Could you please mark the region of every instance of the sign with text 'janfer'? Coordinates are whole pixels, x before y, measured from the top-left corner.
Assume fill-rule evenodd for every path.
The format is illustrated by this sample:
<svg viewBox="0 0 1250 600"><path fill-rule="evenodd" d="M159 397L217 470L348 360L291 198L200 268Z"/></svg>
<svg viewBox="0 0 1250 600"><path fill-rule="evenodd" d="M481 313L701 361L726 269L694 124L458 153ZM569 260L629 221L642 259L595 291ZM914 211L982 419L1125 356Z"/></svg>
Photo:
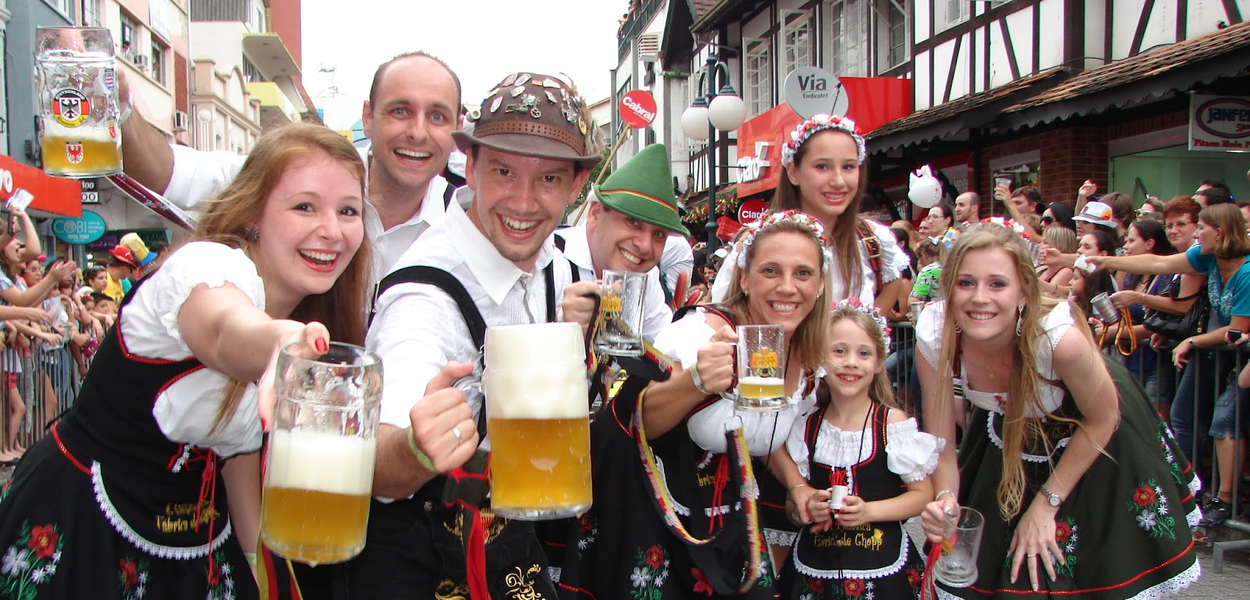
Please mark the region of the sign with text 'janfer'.
<svg viewBox="0 0 1250 600"><path fill-rule="evenodd" d="M1231 96L1193 95L1191 99L1189 126L1189 150L1194 151L1250 152L1250 98Z"/></svg>
<svg viewBox="0 0 1250 600"><path fill-rule="evenodd" d="M808 119L818 114L845 115L848 108L848 98L838 78L825 70L815 67L798 67L786 77L784 85L784 96L787 103L802 119Z"/></svg>
<svg viewBox="0 0 1250 600"><path fill-rule="evenodd" d="M642 128L648 126L657 118L657 104L653 96L645 90L633 90L624 95L620 103L621 119L634 128Z"/></svg>

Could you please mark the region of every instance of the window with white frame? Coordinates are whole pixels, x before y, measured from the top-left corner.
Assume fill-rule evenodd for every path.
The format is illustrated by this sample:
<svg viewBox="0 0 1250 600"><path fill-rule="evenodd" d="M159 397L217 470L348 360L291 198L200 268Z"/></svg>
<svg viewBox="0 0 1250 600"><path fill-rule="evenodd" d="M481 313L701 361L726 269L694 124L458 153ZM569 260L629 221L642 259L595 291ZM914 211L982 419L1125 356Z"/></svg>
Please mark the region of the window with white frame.
<svg viewBox="0 0 1250 600"><path fill-rule="evenodd" d="M102 25L100 4L102 0L82 0L81 5L81 21L82 26L93 27L97 27Z"/></svg>
<svg viewBox="0 0 1250 600"><path fill-rule="evenodd" d="M771 46L771 40L750 39L744 41L746 48L744 64L744 98L747 108L748 118L758 115L772 108L774 104L773 97L773 68Z"/></svg>
<svg viewBox="0 0 1250 600"><path fill-rule="evenodd" d="M151 45L150 62L150 74L155 81L162 85L167 85L166 69L169 53L169 48L153 36Z"/></svg>
<svg viewBox="0 0 1250 600"><path fill-rule="evenodd" d="M910 53L908 30L908 0L876 0L876 7L875 19L877 23L877 74L885 72L906 62Z"/></svg>
<svg viewBox="0 0 1250 600"><path fill-rule="evenodd" d="M140 45L140 41L139 36L140 32L138 24L136 20L125 12L120 12L120 31L121 33L119 43L122 57L136 66L139 66L136 60L136 55L143 54L139 51Z"/></svg>
<svg viewBox="0 0 1250 600"><path fill-rule="evenodd" d="M867 23L868 0L833 0L827 5L829 18L830 64L833 74L840 76L868 76L869 41Z"/></svg>
<svg viewBox="0 0 1250 600"><path fill-rule="evenodd" d="M969 9L971 3L967 0L934 0L934 11L933 9L935 31L940 32L950 28L969 19Z"/></svg>
<svg viewBox="0 0 1250 600"><path fill-rule="evenodd" d="M809 66L816 66L814 52L815 44L813 22L810 12L783 12L781 73L783 77L798 67Z"/></svg>
<svg viewBox="0 0 1250 600"><path fill-rule="evenodd" d="M67 18L72 22L74 18L73 5L74 4L73 0L45 0L46 3Z"/></svg>

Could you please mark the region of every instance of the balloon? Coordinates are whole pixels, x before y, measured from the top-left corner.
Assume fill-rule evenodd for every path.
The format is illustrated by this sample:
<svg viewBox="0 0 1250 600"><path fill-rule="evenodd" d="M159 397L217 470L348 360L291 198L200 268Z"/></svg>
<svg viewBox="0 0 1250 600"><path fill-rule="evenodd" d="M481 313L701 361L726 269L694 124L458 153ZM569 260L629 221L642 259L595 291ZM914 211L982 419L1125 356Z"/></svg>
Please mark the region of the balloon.
<svg viewBox="0 0 1250 600"><path fill-rule="evenodd" d="M912 203L922 208L927 209L937 205L940 201L942 196L941 184L932 174L927 164L911 174L908 196Z"/></svg>

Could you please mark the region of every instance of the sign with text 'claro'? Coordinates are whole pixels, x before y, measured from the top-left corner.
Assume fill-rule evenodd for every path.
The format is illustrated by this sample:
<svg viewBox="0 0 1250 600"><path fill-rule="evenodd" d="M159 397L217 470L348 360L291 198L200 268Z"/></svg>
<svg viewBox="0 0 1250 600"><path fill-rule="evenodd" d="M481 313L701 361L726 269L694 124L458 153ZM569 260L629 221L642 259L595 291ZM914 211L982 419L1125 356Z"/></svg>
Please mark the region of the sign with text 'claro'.
<svg viewBox="0 0 1250 600"><path fill-rule="evenodd" d="M71 244L87 244L98 240L107 230L106 222L101 216L91 210L83 210L80 218L57 218L52 220L52 230L55 237L63 242Z"/></svg>
<svg viewBox="0 0 1250 600"><path fill-rule="evenodd" d="M1189 151L1250 152L1250 97L1192 95L1191 100L1189 127Z"/></svg>
<svg viewBox="0 0 1250 600"><path fill-rule="evenodd" d="M640 128L648 126L657 118L657 105L653 96L645 90L633 90L624 95L620 103L621 120L633 127Z"/></svg>

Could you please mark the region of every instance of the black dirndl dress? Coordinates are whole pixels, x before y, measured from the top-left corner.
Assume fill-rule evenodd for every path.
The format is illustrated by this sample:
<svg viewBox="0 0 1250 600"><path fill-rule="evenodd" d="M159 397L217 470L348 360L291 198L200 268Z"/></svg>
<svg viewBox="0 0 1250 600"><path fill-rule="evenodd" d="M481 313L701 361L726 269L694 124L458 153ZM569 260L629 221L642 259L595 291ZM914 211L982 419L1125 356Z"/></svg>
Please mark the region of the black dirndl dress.
<svg viewBox="0 0 1250 600"><path fill-rule="evenodd" d="M1052 596L1102 600L1161 597L1188 586L1201 575L1190 532L1201 516L1194 495L1200 486L1193 470L1137 380L1114 360L1105 361L1119 395L1121 421L1104 449L1060 507L1056 517L1056 537L1065 559L1056 569L1057 581L1039 576L1040 592L1033 592L1024 566L1015 584L1010 583L1011 560L1006 552L1021 515L1005 521L998 512L997 489L1003 466L1002 434L1003 413L984 408L985 398L972 411L958 455L960 470L960 505L976 508L987 519L978 560L978 580L969 588L951 588L938 584L940 598L1039 598ZM1026 480L1025 499L1032 499L1050 474L1050 463L1059 461L1076 425L1049 418L1042 426L1053 450L1048 456L1041 439L1026 444L1023 466ZM1072 419L1081 417L1070 392L1054 415ZM969 396L994 394L966 391Z"/></svg>
<svg viewBox="0 0 1250 600"><path fill-rule="evenodd" d="M649 480L650 469L640 454L634 419L646 380L632 376L592 422L593 507L585 515L571 522L562 540L546 539L562 599L653 600L676 598L729 598L766 599L775 597L775 583L758 525L748 523L748 503L742 501L744 491L753 491L754 479L743 485L737 453L717 454L703 451L690 439L684 423L662 436L648 441L656 460L655 482L667 492L678 521L691 536L712 541L696 545L680 537L658 509L665 501L657 497ZM743 579L753 552L757 554L753 585L740 592L732 588ZM740 462L750 464L748 456Z"/></svg>
<svg viewBox="0 0 1250 600"><path fill-rule="evenodd" d="M857 598L902 599L918 597L924 569L923 557L899 521L867 523L858 527L844 528L835 523L833 529L813 535L806 527L800 531L781 577L782 597L809 600ZM890 471L885 450L888 409L874 404L868 430L860 434L866 437L865 446L872 449L868 458L856 464L838 466L846 469L852 494L866 501L877 501L896 497L906 490L906 485L900 476ZM817 488L832 485L835 466L815 462L817 441L823 420L823 409L808 415L804 430L810 466L810 479Z"/></svg>
<svg viewBox="0 0 1250 600"><path fill-rule="evenodd" d="M130 355L119 330L130 295L123 304L119 320L104 338L74 405L22 459L0 507L0 598L41 599L255 599L258 594L256 582L230 525L225 486L218 472L222 461L213 451L170 441L162 433L151 411L158 394L176 381L206 367L197 360L168 361Z"/></svg>

